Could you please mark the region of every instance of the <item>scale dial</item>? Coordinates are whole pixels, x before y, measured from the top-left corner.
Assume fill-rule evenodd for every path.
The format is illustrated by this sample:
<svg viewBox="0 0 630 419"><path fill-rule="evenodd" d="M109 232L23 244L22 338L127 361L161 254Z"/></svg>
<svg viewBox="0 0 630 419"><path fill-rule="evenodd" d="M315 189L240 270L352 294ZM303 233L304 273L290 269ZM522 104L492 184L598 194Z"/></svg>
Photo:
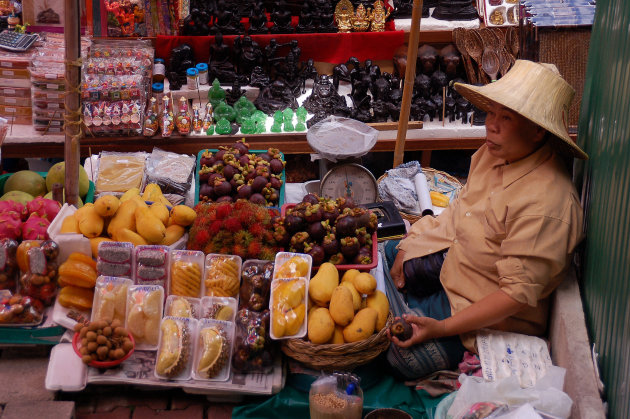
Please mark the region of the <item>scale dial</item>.
<svg viewBox="0 0 630 419"><path fill-rule="evenodd" d="M339 197L352 197L356 204L364 204L376 202L378 193L377 190L377 181L370 171L361 165L354 163L350 163L332 167L324 176L320 184L320 196L335 199Z"/></svg>

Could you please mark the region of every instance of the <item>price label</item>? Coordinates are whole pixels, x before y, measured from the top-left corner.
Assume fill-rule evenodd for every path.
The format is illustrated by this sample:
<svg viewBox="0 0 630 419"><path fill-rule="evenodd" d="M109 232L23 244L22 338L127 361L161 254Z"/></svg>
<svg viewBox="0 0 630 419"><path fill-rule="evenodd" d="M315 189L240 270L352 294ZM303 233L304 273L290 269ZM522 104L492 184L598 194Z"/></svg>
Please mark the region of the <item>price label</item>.
<svg viewBox="0 0 630 419"><path fill-rule="evenodd" d="M7 94L14 94L17 92L13 89L4 89L4 93Z"/></svg>
<svg viewBox="0 0 630 419"><path fill-rule="evenodd" d="M11 70L2 70L2 75L7 76L11 76L15 75L15 72Z"/></svg>
<svg viewBox="0 0 630 419"><path fill-rule="evenodd" d="M32 274L43 275L46 271L46 259L43 250L38 247L29 249L27 253L29 261L29 268Z"/></svg>
<svg viewBox="0 0 630 419"><path fill-rule="evenodd" d="M51 89L58 90L58 85L56 84L46 84L46 88Z"/></svg>
<svg viewBox="0 0 630 419"><path fill-rule="evenodd" d="M17 99L15 98L7 97L6 99L5 97L5 102L9 104L15 104L17 103Z"/></svg>
<svg viewBox="0 0 630 419"><path fill-rule="evenodd" d="M2 61L1 63L0 61L0 66L3 67L9 67L9 68L13 67L13 63L11 62Z"/></svg>

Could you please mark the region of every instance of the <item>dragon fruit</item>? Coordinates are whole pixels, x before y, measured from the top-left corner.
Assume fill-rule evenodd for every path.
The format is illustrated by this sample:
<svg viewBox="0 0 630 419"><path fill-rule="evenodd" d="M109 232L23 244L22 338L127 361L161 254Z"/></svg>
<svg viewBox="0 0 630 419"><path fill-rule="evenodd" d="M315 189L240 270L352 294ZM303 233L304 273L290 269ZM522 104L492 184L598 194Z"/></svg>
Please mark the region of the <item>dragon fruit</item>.
<svg viewBox="0 0 630 419"><path fill-rule="evenodd" d="M21 229L22 225L22 222L19 214L14 211L7 211L0 214L0 239L8 238L12 239L17 240L21 237L22 233Z"/></svg>
<svg viewBox="0 0 630 419"><path fill-rule="evenodd" d="M22 234L24 240L47 240L49 237L47 231L47 229L50 223L47 219L41 217L36 214L31 214L26 222L22 223Z"/></svg>
<svg viewBox="0 0 630 419"><path fill-rule="evenodd" d="M42 198L43 197L37 197L27 203L27 209L29 214L35 214L41 217L46 219L51 223L61 208L60 203L54 200Z"/></svg>
<svg viewBox="0 0 630 419"><path fill-rule="evenodd" d="M0 201L0 214L10 211L16 212L20 217L23 220L27 219L29 214L26 207L22 203L10 200L5 201Z"/></svg>

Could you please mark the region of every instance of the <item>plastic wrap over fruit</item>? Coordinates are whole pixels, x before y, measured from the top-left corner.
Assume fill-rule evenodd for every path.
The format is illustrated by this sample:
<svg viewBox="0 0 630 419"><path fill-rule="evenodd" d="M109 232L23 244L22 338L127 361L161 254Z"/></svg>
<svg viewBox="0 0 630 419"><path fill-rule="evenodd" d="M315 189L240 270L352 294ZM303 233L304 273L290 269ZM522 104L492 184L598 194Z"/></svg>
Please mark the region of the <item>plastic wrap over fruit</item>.
<svg viewBox="0 0 630 419"><path fill-rule="evenodd" d="M242 284L240 288L240 295L239 308L260 312L269 307L269 296L274 267L274 263L269 261L253 260L248 260L243 264L242 273Z"/></svg>
<svg viewBox="0 0 630 419"><path fill-rule="evenodd" d="M238 311L235 321L236 325L236 336L234 342L234 346L232 362L232 366L236 372L244 373L257 372L268 373L272 370L274 356L272 342L269 335L270 315L269 311L265 310L259 313L251 310L243 309Z"/></svg>
<svg viewBox="0 0 630 419"><path fill-rule="evenodd" d="M57 284L58 272L57 257L59 253L59 247L55 241L48 240L40 243L26 241L19 245L17 251L18 265L21 258L26 269L24 270L19 282L19 290L21 294L32 297L40 301L45 306L52 305L57 291Z"/></svg>

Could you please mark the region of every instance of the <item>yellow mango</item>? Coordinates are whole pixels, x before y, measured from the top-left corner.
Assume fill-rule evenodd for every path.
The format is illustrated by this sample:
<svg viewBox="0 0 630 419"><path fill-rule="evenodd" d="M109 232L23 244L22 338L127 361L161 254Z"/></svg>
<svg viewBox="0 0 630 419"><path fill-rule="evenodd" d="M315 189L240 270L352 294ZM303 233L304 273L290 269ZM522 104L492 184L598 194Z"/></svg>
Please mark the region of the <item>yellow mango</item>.
<svg viewBox="0 0 630 419"><path fill-rule="evenodd" d="M120 199L119 199L121 203L125 202L131 199L135 196L139 196L140 194L140 190L135 187L130 189L122 195Z"/></svg>
<svg viewBox="0 0 630 419"><path fill-rule="evenodd" d="M322 344L328 342L333 336L335 329L335 324L327 308L320 307L315 309L309 316L308 321L307 333L310 341L315 344Z"/></svg>
<svg viewBox="0 0 630 419"><path fill-rule="evenodd" d="M356 313L361 307L361 300L362 300L361 296L356 289L352 283L353 282L347 281L342 281L339 286L343 286L349 289L352 295L352 301L353 309Z"/></svg>
<svg viewBox="0 0 630 419"><path fill-rule="evenodd" d="M343 286L339 286L334 289L332 294L329 307L329 311L331 316L337 325L344 326L350 324L354 317L353 300L352 294L349 289Z"/></svg>
<svg viewBox="0 0 630 419"><path fill-rule="evenodd" d="M142 207L148 209L148 206L145 201L141 196L134 196L133 198L132 196L132 200L136 202L137 206L138 207Z"/></svg>
<svg viewBox="0 0 630 419"><path fill-rule="evenodd" d="M271 327L273 334L277 337L281 337L285 335L286 323L286 318L284 314L281 310L274 308L272 312L273 321L271 323Z"/></svg>
<svg viewBox="0 0 630 419"><path fill-rule="evenodd" d="M323 306L330 302L334 290L339 284L339 275L336 267L331 263L325 261L320 267L316 275L312 277L309 283L309 296L318 304Z"/></svg>
<svg viewBox="0 0 630 419"><path fill-rule="evenodd" d="M343 335L343 331L344 327L342 326L336 325L334 331L332 338L326 343L331 344L343 344L345 343Z"/></svg>
<svg viewBox="0 0 630 419"><path fill-rule="evenodd" d="M284 330L284 336L291 336L297 334L300 330L304 321L306 309L305 305L303 303L292 309L288 310L285 314L286 322L285 332Z"/></svg>
<svg viewBox="0 0 630 419"><path fill-rule="evenodd" d="M359 311L349 325L344 328L343 332L344 340L349 343L364 340L371 336L374 332L378 314L373 308L368 307Z"/></svg>
<svg viewBox="0 0 630 419"><path fill-rule="evenodd" d="M379 331L385 326L389 313L390 308L388 298L383 292L376 290L372 295L367 296L367 306L376 310L377 312L376 330Z"/></svg>
<svg viewBox="0 0 630 419"><path fill-rule="evenodd" d="M112 195L105 195L98 198L94 203L94 208L98 215L104 218L113 216L118 209L120 205L120 201L116 196Z"/></svg>
<svg viewBox="0 0 630 419"><path fill-rule="evenodd" d="M183 236L185 232L185 228L181 226L175 224L170 226L165 229L165 236L160 244L163 245L169 246L173 244L179 240Z"/></svg>
<svg viewBox="0 0 630 419"><path fill-rule="evenodd" d="M194 221L196 217L196 212L191 208L185 205L177 205L172 208L170 212L170 216L173 223L180 225L185 227L191 225Z"/></svg>
<svg viewBox="0 0 630 419"><path fill-rule="evenodd" d="M156 203L151 204L149 208L149 209L153 215L154 215L165 225L167 224L169 217L169 212L166 206L163 204L159 202L154 202Z"/></svg>
<svg viewBox="0 0 630 419"><path fill-rule="evenodd" d="M352 282L353 278L360 273L360 271L356 269L349 269L344 273L342 277L341 282L345 282L348 281Z"/></svg>
<svg viewBox="0 0 630 419"><path fill-rule="evenodd" d="M154 215L151 212L148 208L138 207L135 211L136 230L145 240L151 244L157 244L162 242L165 237L166 229L163 223Z"/></svg>
<svg viewBox="0 0 630 419"><path fill-rule="evenodd" d="M112 239L104 237L96 237L90 239L90 245L92 253L92 254L95 258L98 253L98 246L101 242L105 241L109 241L109 242L113 241Z"/></svg>
<svg viewBox="0 0 630 419"><path fill-rule="evenodd" d="M78 221L74 215L75 214L73 214L64 218L64 219L60 228L60 233L81 233L79 229L78 222Z"/></svg>
<svg viewBox="0 0 630 419"><path fill-rule="evenodd" d="M134 246L143 245L148 245L149 243L140 235L128 229L124 228L119 228L121 229L116 230L113 237L115 241L124 242L131 242Z"/></svg>
<svg viewBox="0 0 630 419"><path fill-rule="evenodd" d="M285 306L288 308L293 308L303 303L305 291L304 281L295 279L296 280L280 281L272 292L273 296L274 305L281 306Z"/></svg>
<svg viewBox="0 0 630 419"><path fill-rule="evenodd" d="M125 228L134 232L136 228L135 223L135 215L134 217L135 210L138 205L136 200L130 199L123 202L122 203L114 216L111 220L107 228L107 232L110 237L113 237L115 231L121 228Z"/></svg>
<svg viewBox="0 0 630 419"><path fill-rule="evenodd" d="M79 222L85 215L90 210L88 209L93 208L94 204L92 203L87 203L76 211L75 210L74 216L77 220Z"/></svg>
<svg viewBox="0 0 630 419"><path fill-rule="evenodd" d="M85 237L89 238L93 238L98 236L102 233L104 225L104 219L96 213L94 206L88 206L86 205L76 212L82 211L78 222L78 226L80 231Z"/></svg>
<svg viewBox="0 0 630 419"><path fill-rule="evenodd" d="M361 272L353 278L352 282L356 289L360 294L366 294L371 295L376 289L377 283L375 278L370 274L366 272Z"/></svg>

